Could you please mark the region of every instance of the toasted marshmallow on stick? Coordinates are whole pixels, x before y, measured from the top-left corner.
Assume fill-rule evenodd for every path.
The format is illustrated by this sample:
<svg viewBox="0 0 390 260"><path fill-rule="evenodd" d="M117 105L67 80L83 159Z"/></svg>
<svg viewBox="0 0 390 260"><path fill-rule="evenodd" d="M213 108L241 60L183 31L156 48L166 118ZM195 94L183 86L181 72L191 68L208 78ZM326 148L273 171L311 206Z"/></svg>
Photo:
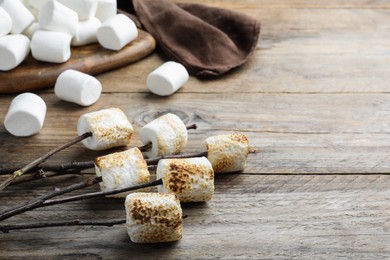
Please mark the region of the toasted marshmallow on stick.
<svg viewBox="0 0 390 260"><path fill-rule="evenodd" d="M243 170L245 166L247 158L250 152L249 144L246 135L238 133L233 134L213 136L206 139L203 145L207 151L207 158L211 163L214 170L217 173L234 172Z"/></svg>
<svg viewBox="0 0 390 260"><path fill-rule="evenodd" d="M115 147L129 145L133 132L133 128L131 124L128 120L124 112L118 108L109 108L85 114L80 117L78 122L77 129L78 134L81 135L87 132L92 132L92 136L82 141L82 142L88 149L95 150L103 150Z"/></svg>
<svg viewBox="0 0 390 260"><path fill-rule="evenodd" d="M8 14L11 18L12 20L12 24L11 33L14 34L19 34L23 32L34 20L35 19L34 17L28 9L24 6L22 2L14 0L0 0L0 7L2 7Z"/></svg>
<svg viewBox="0 0 390 260"><path fill-rule="evenodd" d="M46 105L43 99L36 95L31 93L24 93L15 97L12 101L4 121L4 126L8 132L15 136L23 137L30 136L39 132L43 125L46 113Z"/></svg>
<svg viewBox="0 0 390 260"><path fill-rule="evenodd" d="M0 38L0 71L8 71L17 67L21 63L25 60L30 51L30 42L29 38L25 36L20 34L14 35L7 35Z"/></svg>
<svg viewBox="0 0 390 260"><path fill-rule="evenodd" d="M101 83L94 77L90 75L74 70L66 70L60 74L56 81L54 89L56 96L63 100L75 103L83 106L87 106L91 105L96 102L99 98L101 94L102 88Z"/></svg>
<svg viewBox="0 0 390 260"><path fill-rule="evenodd" d="M189 79L189 75L186 69L182 64L172 61L168 61L153 71L148 75L147 81L147 85L150 91L156 95L165 96L171 95L184 85Z"/></svg>
<svg viewBox="0 0 390 260"><path fill-rule="evenodd" d="M0 8L0 37L4 36L11 32L12 26L12 20L11 18L5 10L1 7Z"/></svg>
<svg viewBox="0 0 390 260"><path fill-rule="evenodd" d="M76 33L78 21L78 16L76 12L55 0L51 0L46 3L41 9L39 13L39 25L42 30L46 30L59 32L63 32L74 36Z"/></svg>
<svg viewBox="0 0 390 260"><path fill-rule="evenodd" d="M91 18L95 16L97 7L97 1L95 0L57 0L61 3L74 11L78 14L80 20L86 20Z"/></svg>
<svg viewBox="0 0 390 260"><path fill-rule="evenodd" d="M138 37L138 30L134 22L128 17L122 14L118 14L108 19L102 23L97 32L97 37L98 41L104 48L117 51L122 49L126 45Z"/></svg>
<svg viewBox="0 0 390 260"><path fill-rule="evenodd" d="M33 35L31 41L31 49L32 55L36 60L55 63L63 63L69 60L71 56L71 49L70 47L72 36L66 33L60 32L49 31L37 30Z"/></svg>
<svg viewBox="0 0 390 260"><path fill-rule="evenodd" d="M163 185L158 186L158 191L165 193L172 193L176 195L181 202L202 202L210 200L214 193L214 172L211 163L204 157L200 157L196 158L176 159L163 159L159 161L156 173L158 179L162 179Z"/></svg>
<svg viewBox="0 0 390 260"><path fill-rule="evenodd" d="M182 220L182 210L179 201L176 196L172 194L154 193L132 193L127 196L125 201L126 217L126 226L131 241L135 243L150 243L171 242L180 240L182 236L183 225Z"/></svg>
<svg viewBox="0 0 390 260"><path fill-rule="evenodd" d="M176 154L180 152L185 146L187 142L188 136L187 129L185 125L181 119L177 116L171 113L168 113L152 121L140 129L140 138L144 144L152 143L152 147L150 151L146 152L146 155L151 158L165 155Z"/></svg>
<svg viewBox="0 0 390 260"><path fill-rule="evenodd" d="M97 42L97 31L101 24L100 20L96 19L98 18L93 17L93 18L83 21L78 22L76 33L71 42L72 46L81 46Z"/></svg>
<svg viewBox="0 0 390 260"><path fill-rule="evenodd" d="M101 22L105 22L108 19L116 15L117 13L117 0L97 0L97 6L96 15L95 15Z"/></svg>
<svg viewBox="0 0 390 260"><path fill-rule="evenodd" d="M137 185L149 182L150 178L150 174L148 170L148 167L142 154L138 148L132 148L122 152L113 153L105 156L99 157L95 159L95 170L98 177L102 176L102 181L100 184L101 191L110 191L116 189L120 189ZM123 198L131 192L119 193L121 194L112 195L112 197Z"/></svg>

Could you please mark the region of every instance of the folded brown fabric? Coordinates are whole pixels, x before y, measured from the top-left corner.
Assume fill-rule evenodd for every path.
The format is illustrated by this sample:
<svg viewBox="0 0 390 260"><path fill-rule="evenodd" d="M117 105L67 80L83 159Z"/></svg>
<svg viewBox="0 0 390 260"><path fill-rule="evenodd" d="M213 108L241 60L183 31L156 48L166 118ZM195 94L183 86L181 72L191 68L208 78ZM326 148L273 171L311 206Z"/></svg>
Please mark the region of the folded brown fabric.
<svg viewBox="0 0 390 260"><path fill-rule="evenodd" d="M257 44L260 31L260 22L253 18L243 14L234 11L197 4L175 4L167 0L133 0L132 4L127 2L118 1L118 6L128 11L133 10L136 15L146 30L155 38L158 45L166 59L173 60L181 63L186 67L190 74L194 75L200 78L209 78L219 76L241 65L247 60L254 50Z"/></svg>

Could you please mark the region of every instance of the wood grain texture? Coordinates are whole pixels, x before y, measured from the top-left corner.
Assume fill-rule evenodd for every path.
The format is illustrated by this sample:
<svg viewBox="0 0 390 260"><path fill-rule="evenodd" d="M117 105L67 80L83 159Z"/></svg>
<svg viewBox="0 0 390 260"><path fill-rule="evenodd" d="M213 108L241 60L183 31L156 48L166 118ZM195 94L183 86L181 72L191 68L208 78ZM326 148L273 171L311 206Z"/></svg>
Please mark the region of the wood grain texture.
<svg viewBox="0 0 390 260"><path fill-rule="evenodd" d="M49 87L53 87L59 75L64 71L70 69L77 70L92 75L116 69L137 61L143 58L152 52L155 47L155 42L153 38L149 33L139 30L139 34L136 40L132 42L119 51L114 51L105 49L97 43L85 46L72 48L70 60L65 63L56 64L38 61L33 58L31 54L27 58L20 66L10 71L4 72L0 72L0 93L19 93L37 90Z"/></svg>
<svg viewBox="0 0 390 260"><path fill-rule="evenodd" d="M196 123L200 128L190 131L186 153L199 151L201 142L208 136L239 131L248 135L251 146L260 152L250 155L243 173L216 175L216 196L208 203L182 205L185 216L183 239L177 243L141 245L130 242L124 226L106 227L73 227L18 231L0 235L0 259L40 258L49 259L226 259L390 259L390 135L389 56L390 2L384 1L254 0L231 1L203 0L198 2L238 10L262 21L261 37L254 54L245 65L217 80L201 81L192 77L178 93L166 98L154 96L146 88L146 76L163 62L158 52L136 63L97 76L102 83L104 93L99 101L91 107L81 107L61 101L48 89L37 92L49 106L44 127L39 134L29 138L17 138L10 135L0 125L0 168L24 164L76 135L76 124L80 114L113 106L122 108L135 128L132 145L141 145L138 132L141 127L164 112L173 112L180 116L186 124ZM38 209L9 219L3 223L10 223L56 219L104 219L124 217L123 200L101 198ZM0 210L37 197L55 187L62 187L92 176L92 170L85 170L83 175L69 175L10 187L0 194ZM88 160L111 151L92 153L79 144L53 156L48 163ZM1 95L0 100L0 121L2 121L14 95ZM96 191L99 187L91 187L84 191L73 192Z"/></svg>

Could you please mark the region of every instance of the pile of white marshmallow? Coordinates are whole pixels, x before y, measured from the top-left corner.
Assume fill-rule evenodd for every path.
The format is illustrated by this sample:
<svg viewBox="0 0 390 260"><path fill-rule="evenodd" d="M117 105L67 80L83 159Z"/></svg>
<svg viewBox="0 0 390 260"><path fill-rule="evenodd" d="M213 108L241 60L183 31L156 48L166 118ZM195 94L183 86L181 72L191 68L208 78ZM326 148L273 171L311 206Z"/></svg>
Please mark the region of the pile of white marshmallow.
<svg viewBox="0 0 390 260"><path fill-rule="evenodd" d="M36 60L54 63L63 63L69 60L71 56L71 46L81 46L96 42L100 43L104 48L117 51L122 49L126 45L138 37L138 31L134 22L124 14L117 14L117 0L0 0L0 71L10 71L22 63L31 51L32 55Z"/></svg>

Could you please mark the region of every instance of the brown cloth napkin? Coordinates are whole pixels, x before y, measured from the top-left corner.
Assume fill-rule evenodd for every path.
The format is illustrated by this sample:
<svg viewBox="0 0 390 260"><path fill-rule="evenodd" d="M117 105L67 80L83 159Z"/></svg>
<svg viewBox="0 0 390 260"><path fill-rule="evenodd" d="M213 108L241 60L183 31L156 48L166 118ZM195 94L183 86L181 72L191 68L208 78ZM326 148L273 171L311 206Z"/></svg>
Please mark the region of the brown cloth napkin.
<svg viewBox="0 0 390 260"><path fill-rule="evenodd" d="M118 1L118 7L127 11L134 12L144 27L156 40L166 59L173 60L183 64L192 75L201 78L210 78L222 75L230 70L243 64L253 52L258 41L260 30L260 22L253 18L243 14L234 11L197 4L175 4L167 0L133 0L132 4L126 1Z"/></svg>

